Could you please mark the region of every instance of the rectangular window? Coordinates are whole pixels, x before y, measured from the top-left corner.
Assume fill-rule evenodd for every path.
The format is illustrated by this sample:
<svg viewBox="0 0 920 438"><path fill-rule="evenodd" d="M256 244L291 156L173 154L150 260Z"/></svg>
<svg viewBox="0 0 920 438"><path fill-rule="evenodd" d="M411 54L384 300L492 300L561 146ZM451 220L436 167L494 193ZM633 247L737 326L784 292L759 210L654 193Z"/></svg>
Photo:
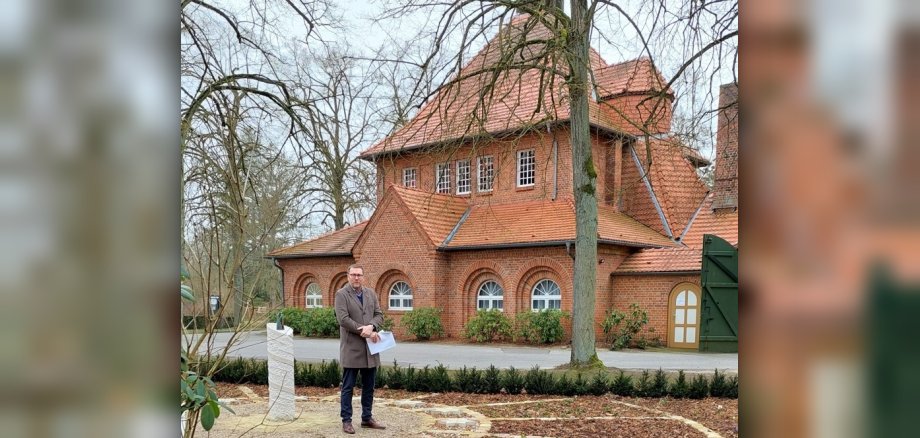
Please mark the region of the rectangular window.
<svg viewBox="0 0 920 438"><path fill-rule="evenodd" d="M528 150L518 151L517 156L517 186L520 187L533 186L535 183L535 152L533 148Z"/></svg>
<svg viewBox="0 0 920 438"><path fill-rule="evenodd" d="M484 156L478 158L478 191L483 192L491 192L493 188L494 173L493 156Z"/></svg>
<svg viewBox="0 0 920 438"><path fill-rule="evenodd" d="M471 160L460 160L456 162L457 172L457 194L469 194L471 191Z"/></svg>
<svg viewBox="0 0 920 438"><path fill-rule="evenodd" d="M403 174L403 186L409 188L417 188L417 168L405 168Z"/></svg>
<svg viewBox="0 0 920 438"><path fill-rule="evenodd" d="M449 163L445 163L441 164L436 164L436 193L450 193L451 189L451 176L450 167Z"/></svg>

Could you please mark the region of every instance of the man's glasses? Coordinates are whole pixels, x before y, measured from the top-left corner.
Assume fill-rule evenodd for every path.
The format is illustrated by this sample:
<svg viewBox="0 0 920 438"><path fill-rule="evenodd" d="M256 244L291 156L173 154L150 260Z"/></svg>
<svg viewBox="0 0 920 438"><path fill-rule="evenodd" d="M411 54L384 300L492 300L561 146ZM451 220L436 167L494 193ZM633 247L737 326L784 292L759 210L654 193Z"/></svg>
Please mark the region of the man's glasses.
<svg viewBox="0 0 920 438"><path fill-rule="evenodd" d="M362 274L348 274L348 276L353 277L361 277L364 275Z"/></svg>

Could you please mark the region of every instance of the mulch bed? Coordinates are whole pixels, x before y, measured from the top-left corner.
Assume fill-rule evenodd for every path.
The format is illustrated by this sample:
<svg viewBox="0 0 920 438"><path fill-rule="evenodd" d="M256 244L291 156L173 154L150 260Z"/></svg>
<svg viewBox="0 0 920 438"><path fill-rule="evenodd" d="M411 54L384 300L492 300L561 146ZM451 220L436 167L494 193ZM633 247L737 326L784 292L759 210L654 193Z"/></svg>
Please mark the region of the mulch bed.
<svg viewBox="0 0 920 438"><path fill-rule="evenodd" d="M626 398L618 398L626 402L655 409L694 420L717 432L724 437L738 437L738 399L708 398L698 400L684 399L675 399L666 397L658 399Z"/></svg>
<svg viewBox="0 0 920 438"><path fill-rule="evenodd" d="M569 437L645 437L650 438L701 437L702 433L679 421L658 419L646 419L640 420L623 418L608 420L563 420L543 421L539 420L519 421L505 421L501 420L493 421L490 433L501 433L525 436L529 435L542 436Z"/></svg>
<svg viewBox="0 0 920 438"><path fill-rule="evenodd" d="M469 408L492 418L556 417L600 417L604 416L625 417L650 416L649 412L616 403L612 403L603 397L585 396L565 400L496 406L473 406Z"/></svg>

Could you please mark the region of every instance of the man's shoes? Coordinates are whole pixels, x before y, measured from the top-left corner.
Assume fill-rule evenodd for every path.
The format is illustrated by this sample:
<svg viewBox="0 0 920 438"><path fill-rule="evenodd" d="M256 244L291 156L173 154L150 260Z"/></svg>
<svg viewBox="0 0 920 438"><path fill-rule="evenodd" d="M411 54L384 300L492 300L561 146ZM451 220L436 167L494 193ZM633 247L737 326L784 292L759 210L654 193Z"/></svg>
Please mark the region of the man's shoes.
<svg viewBox="0 0 920 438"><path fill-rule="evenodd" d="M365 428L380 429L386 429L386 426L381 423L377 422L375 419L371 418L370 420L364 421L361 422L361 427Z"/></svg>
<svg viewBox="0 0 920 438"><path fill-rule="evenodd" d="M342 425L343 432L349 434L355 434L355 431L351 422L347 422L343 422Z"/></svg>

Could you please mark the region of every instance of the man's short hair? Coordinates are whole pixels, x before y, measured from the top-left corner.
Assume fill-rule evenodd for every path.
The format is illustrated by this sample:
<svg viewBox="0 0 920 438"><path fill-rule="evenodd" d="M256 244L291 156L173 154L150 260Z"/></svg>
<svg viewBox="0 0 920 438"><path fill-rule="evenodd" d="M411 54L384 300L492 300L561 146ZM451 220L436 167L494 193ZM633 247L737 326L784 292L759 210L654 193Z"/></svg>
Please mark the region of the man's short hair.
<svg viewBox="0 0 920 438"><path fill-rule="evenodd" d="M364 270L363 266L362 266L358 264L353 264L349 266L346 272L349 273L353 269L360 269L362 272L363 274Z"/></svg>

